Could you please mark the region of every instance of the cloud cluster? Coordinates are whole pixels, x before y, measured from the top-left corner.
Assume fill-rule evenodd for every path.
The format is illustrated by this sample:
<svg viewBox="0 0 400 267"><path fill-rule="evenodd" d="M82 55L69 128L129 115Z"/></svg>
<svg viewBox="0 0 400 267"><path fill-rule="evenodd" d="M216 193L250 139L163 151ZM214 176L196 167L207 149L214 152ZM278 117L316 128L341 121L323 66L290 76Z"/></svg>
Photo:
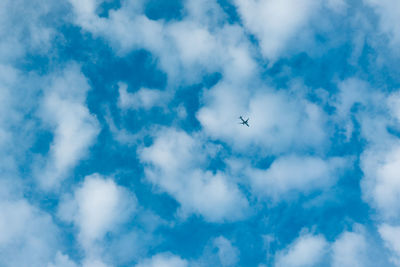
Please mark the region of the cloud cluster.
<svg viewBox="0 0 400 267"><path fill-rule="evenodd" d="M124 188L117 185L112 179L103 177L97 173L86 177L83 183L80 187L75 189L74 194L65 196L63 202L59 205L58 215L62 220L72 223L79 230L78 239L80 243L85 250L87 259L86 260L85 266L96 266L99 257L102 253L102 248L101 243L106 234L117 230L119 226L131 218L137 207L137 201L135 196Z"/></svg>
<svg viewBox="0 0 400 267"><path fill-rule="evenodd" d="M70 0L75 14L74 22L86 30L109 41L118 53L125 54L134 49L146 49L158 57L160 66L168 75L168 80L172 83L179 82L192 83L200 79L203 74L219 71L231 79L236 81L251 76L256 67L251 55L250 44L246 39L242 28L237 25L220 24L225 15L216 1L211 0L203 4L195 0L185 1L185 18L180 21L165 22L161 20L152 20L142 13L143 5L140 1L124 1L119 9L110 11L107 18L101 17L95 12L100 3L95 1L82 2Z"/></svg>
<svg viewBox="0 0 400 267"><path fill-rule="evenodd" d="M163 254L159 254L155 255L148 259L144 259L143 261L136 265L136 267L154 267L158 266L163 267L185 267L189 266L187 261L175 255L167 253L161 253Z"/></svg>
<svg viewBox="0 0 400 267"><path fill-rule="evenodd" d="M49 77L50 81L49 87L45 90L42 107L40 111L40 116L44 122L49 125L54 133L53 141L50 147L49 154L46 162L38 175L39 182L43 188L48 189L56 188L59 184L65 178L80 159L85 156L90 145L94 143L96 137L100 131L98 123L95 117L91 114L85 104L87 92L90 88L85 77L80 71L78 65L70 65L59 74Z"/></svg>
<svg viewBox="0 0 400 267"><path fill-rule="evenodd" d="M153 144L149 147L144 147L140 153L141 161L146 165L145 170L146 178L161 190L166 192L173 196L181 205L180 213L183 217L194 213L202 216L207 220L217 222L236 220L241 219L246 215L248 207L248 201L235 182L229 179L224 173L217 171L207 170L208 161L218 153L218 147L211 143L203 143L200 138L195 138L182 131L178 131L174 129L161 129L157 135Z"/></svg>
<svg viewBox="0 0 400 267"><path fill-rule="evenodd" d="M372 262L373 258L368 254L372 247L368 242L364 232L361 228L355 231L345 231L337 237L337 239L330 243L326 239L323 235L319 235L308 233L303 233L286 248L278 252L275 258L274 266L291 266L295 267L306 266L341 266L345 267L356 266L373 266Z"/></svg>
<svg viewBox="0 0 400 267"><path fill-rule="evenodd" d="M229 143L233 147L239 150L245 150L249 147L256 150L265 150L266 153L277 154L288 151L303 150L309 147L322 147L328 142L326 134L326 116L320 107L290 92L276 91L270 88L264 88L243 90L243 88L229 83L219 83L211 90L204 93L204 104L198 112L197 116L205 131L213 138L219 139ZM239 114L250 118L249 122L251 126L249 129L243 128L240 124L231 122L238 120Z"/></svg>
<svg viewBox="0 0 400 267"><path fill-rule="evenodd" d="M316 157L292 156L288 156L280 157L272 163L270 167L266 170L256 169L251 169L247 170L252 189L255 193L269 198L276 201L289 196L293 197L298 193L307 194L315 190L327 188L335 183L340 174L346 167L345 159L335 158L324 160Z"/></svg>
<svg viewBox="0 0 400 267"><path fill-rule="evenodd" d="M260 43L260 48L263 55L264 56L273 61L279 57L287 44L298 32L303 30L313 13L318 7L319 1L311 1L307 0L297 1L288 0L282 1L253 1L237 0L235 1L245 26L254 34L256 35Z"/></svg>
<svg viewBox="0 0 400 267"><path fill-rule="evenodd" d="M54 255L60 247L58 240L59 232L50 215L43 212L39 209L33 206L24 199L19 199L11 200L11 196L8 200L0 200L0 211L2 215L0 219L0 251L0 264L4 266L42 266L51 260ZM16 257L17 250L24 257Z"/></svg>

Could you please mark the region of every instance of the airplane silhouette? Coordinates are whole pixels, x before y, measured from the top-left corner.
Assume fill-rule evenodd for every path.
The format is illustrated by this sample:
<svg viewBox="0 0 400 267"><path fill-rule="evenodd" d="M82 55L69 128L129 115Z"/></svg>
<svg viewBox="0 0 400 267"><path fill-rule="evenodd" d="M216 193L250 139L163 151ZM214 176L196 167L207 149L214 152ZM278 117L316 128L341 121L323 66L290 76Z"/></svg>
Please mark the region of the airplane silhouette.
<svg viewBox="0 0 400 267"><path fill-rule="evenodd" d="M245 121L241 115L239 118L241 120L240 124L245 125L248 127L249 127L248 120L249 122L249 118L246 120Z"/></svg>

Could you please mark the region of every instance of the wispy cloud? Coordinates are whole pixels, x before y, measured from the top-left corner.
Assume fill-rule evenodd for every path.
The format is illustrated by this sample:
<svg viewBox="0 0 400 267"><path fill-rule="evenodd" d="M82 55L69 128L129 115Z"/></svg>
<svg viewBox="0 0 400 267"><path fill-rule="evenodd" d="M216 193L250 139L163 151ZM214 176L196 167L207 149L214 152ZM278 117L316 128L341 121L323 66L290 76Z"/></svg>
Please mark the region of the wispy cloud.
<svg viewBox="0 0 400 267"><path fill-rule="evenodd" d="M37 176L42 187L46 189L51 189L57 187L62 180L66 177L78 161L86 154L89 147L94 141L99 132L99 128L98 123L95 117L91 115L85 104L87 92L90 88L85 77L81 73L77 65L70 65L60 74L56 74L50 78L50 84L44 94L43 103L40 112L40 116L44 122L48 124L54 132L54 139L50 147L49 155L43 169L39 168Z"/></svg>

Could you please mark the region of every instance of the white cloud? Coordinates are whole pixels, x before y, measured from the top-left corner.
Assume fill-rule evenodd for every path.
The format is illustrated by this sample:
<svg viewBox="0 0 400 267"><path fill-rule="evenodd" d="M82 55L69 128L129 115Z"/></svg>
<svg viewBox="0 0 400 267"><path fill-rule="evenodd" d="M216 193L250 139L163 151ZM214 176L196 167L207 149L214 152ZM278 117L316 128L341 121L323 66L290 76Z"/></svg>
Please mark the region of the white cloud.
<svg viewBox="0 0 400 267"><path fill-rule="evenodd" d="M328 0L326 4L328 8L329 8L335 11L335 12L342 13L349 7L349 3L348 5L347 0Z"/></svg>
<svg viewBox="0 0 400 267"><path fill-rule="evenodd" d="M229 240L222 236L215 238L213 242L214 245L218 250L217 254L220 262L222 266L236 266L236 265L239 260L239 252L237 248L233 246Z"/></svg>
<svg viewBox="0 0 400 267"><path fill-rule="evenodd" d="M86 154L89 148L94 142L99 132L99 127L98 122L85 105L86 97L87 92L90 88L85 77L81 72L77 65L70 65L60 74L56 74L50 77L50 85L45 91L42 106L40 112L40 116L44 122L50 125L54 132L54 137L44 169L37 170L37 175L41 186L45 189L51 189L57 187L62 180L65 179L69 172Z"/></svg>
<svg viewBox="0 0 400 267"><path fill-rule="evenodd" d="M74 22L86 30L97 36L106 37L118 52L124 53L136 48L147 48L156 51L162 47L163 33L162 29L164 24L160 21L154 21L141 14L142 5L141 1L124 1L120 9L114 10L110 10L108 18L99 17L96 11L102 1L97 1L93 0L87 1L69 0L73 8L75 15Z"/></svg>
<svg viewBox="0 0 400 267"><path fill-rule="evenodd" d="M349 78L349 79L342 81L338 83L339 92L336 96L334 103L336 110L337 119L339 125L344 125L346 140L349 141L353 133L354 127L352 117L352 109L358 104L363 106L363 107L369 104L374 104L374 101L380 101L381 96L375 93L371 93L369 85L364 81L360 80L356 78Z"/></svg>
<svg viewBox="0 0 400 267"><path fill-rule="evenodd" d="M135 196L122 187L118 186L113 180L101 176L97 174L94 174L86 177L82 185L74 191L73 196L66 196L63 202L61 202L58 213L61 218L68 222L72 222L79 230L79 241L89 253L96 241L101 241L105 234L114 230L128 219L132 215L135 210L137 205Z"/></svg>
<svg viewBox="0 0 400 267"><path fill-rule="evenodd" d="M399 117L397 105L399 95L395 92L394 94L380 98L379 103L375 103L374 113L370 112L366 112L361 116L362 135L368 140L369 146L362 152L360 165L364 174L361 184L363 192L363 198L369 202L373 207L378 209L379 214L386 219L396 219L400 210L397 204L400 199L400 184L397 178L400 174L400 169L398 165L400 162L400 140L396 137L388 132L388 127L393 127L398 128Z"/></svg>
<svg viewBox="0 0 400 267"><path fill-rule="evenodd" d="M44 266L53 258L59 245L58 240L58 229L54 224L50 216L33 206L23 199L11 200L0 201L0 265L3 266L28 266L39 267Z"/></svg>
<svg viewBox="0 0 400 267"><path fill-rule="evenodd" d="M185 267L189 266L189 262L183 259L178 256L168 253L161 253L156 255L155 255L148 259L146 259L140 262L135 266L138 267Z"/></svg>
<svg viewBox="0 0 400 267"><path fill-rule="evenodd" d="M183 3L185 4L184 8L186 12L187 18L194 22L199 23L206 26L211 29L217 27L218 24L222 24L226 20L227 16L223 11L219 4L214 0L201 0L203 1L195 0L187 0Z"/></svg>
<svg viewBox="0 0 400 267"><path fill-rule="evenodd" d="M146 178L160 189L168 193L180 203L181 207L181 215L185 216L193 213L202 215L206 220L211 221L237 220L243 218L247 212L248 206L248 202L235 183L223 173L219 172L213 173L214 172L204 170L207 166L207 162L212 155L215 155L217 147L202 141L200 136L191 136L181 131L177 131L173 129L163 129L158 132L153 145L145 148L139 152L141 161L145 164L145 170Z"/></svg>
<svg viewBox="0 0 400 267"><path fill-rule="evenodd" d="M107 116L106 114L104 118L115 140L116 140L122 144L128 145L129 146L133 145L137 143L141 136L140 134L134 134L123 128L119 128L115 123L109 111L107 111Z"/></svg>
<svg viewBox="0 0 400 267"><path fill-rule="evenodd" d="M221 82L211 89L205 92L203 99L204 106L198 111L197 116L205 132L213 138L227 142L234 148L243 152L247 151L262 151L270 153L281 153L289 150L293 151L310 147L321 149L328 144L326 126L326 115L318 106L290 93L282 91L275 91L269 88L262 88L256 89L250 88L244 89L229 83ZM249 123L249 128L239 124L239 115L250 118Z"/></svg>
<svg viewBox="0 0 400 267"><path fill-rule="evenodd" d="M380 29L382 33L386 34L388 39L393 46L397 48L400 43L400 28L399 24L400 10L400 3L395 0L363 0L366 4L374 8L376 13L380 16Z"/></svg>
<svg viewBox="0 0 400 267"><path fill-rule="evenodd" d="M388 96L386 101L388 106L389 111L392 116L392 117L398 124L400 121L400 92L398 91L397 91Z"/></svg>
<svg viewBox="0 0 400 267"><path fill-rule="evenodd" d="M216 42L215 38L206 28L202 28L195 24L191 22L183 22L179 23L172 24L168 27L171 36L175 43L180 56L184 64L192 64L196 62L203 61L202 64L212 61L212 52L216 51ZM188 38L189 34L191 38Z"/></svg>
<svg viewBox="0 0 400 267"><path fill-rule="evenodd" d="M349 78L349 79L342 81L338 83L339 93L337 94L337 98L335 102L336 112L340 118L348 118L351 111L355 104L361 104L365 105L372 101L373 96L367 93L370 91L370 86L364 81L360 80L356 78Z"/></svg>
<svg viewBox="0 0 400 267"><path fill-rule="evenodd" d="M275 267L308 267L315 266L321 262L325 255L328 247L328 243L323 236L319 235L304 234L298 238L284 250L278 252L276 256L275 263Z"/></svg>
<svg viewBox="0 0 400 267"><path fill-rule="evenodd" d="M110 11L108 18L101 18L96 14L97 2L90 1L88 6L82 4L78 1L70 0L75 14L75 23L96 36L100 36L108 40L117 53L123 54L135 49L146 49L158 57L160 67L167 72L169 83L180 82L194 82L200 79L205 72L220 72L234 80L239 80L244 77L252 76L256 70L255 64L250 52L250 43L245 36L243 29L237 25L224 24L221 20L225 15L215 0L201 1L185 1L185 16L183 20L167 22L160 20L152 20L146 17L141 9L141 3L136 1L124 1L120 9Z"/></svg>
<svg viewBox="0 0 400 267"><path fill-rule="evenodd" d="M14 93L15 88L19 88L20 84L17 82L24 79L22 74L16 69L8 65L0 64L0 153L1 157L0 164L0 168L5 172L12 172L17 168L18 156L19 153L24 154L27 146L29 146L30 140L26 134L27 128L29 128L28 124L23 125L26 127L19 126L24 122L23 116L23 112L29 110L29 106L22 107L22 103L24 102L24 97L22 97L18 94ZM13 130L17 127L21 129L18 131Z"/></svg>
<svg viewBox="0 0 400 267"><path fill-rule="evenodd" d="M400 174L400 170L399 166L400 162L400 143L399 141L393 142L392 147L387 149L381 150L373 148L365 151L362 156L362 166L365 176L362 182L364 196L368 200L372 201L372 205L386 218L399 218L399 214L400 208L398 204L400 200L400 183L398 178Z"/></svg>
<svg viewBox="0 0 400 267"><path fill-rule="evenodd" d="M252 189L256 194L269 197L276 201L289 196L293 197L295 193L301 193L306 194L318 189L323 189L334 184L340 174L346 166L346 159L338 158L334 158L326 160L316 157L290 155L277 158L268 169L264 170L258 169L248 169L247 174L251 183Z"/></svg>
<svg viewBox="0 0 400 267"><path fill-rule="evenodd" d="M358 267L367 266L368 261L367 254L367 242L363 234L354 232L344 232L332 245L332 267Z"/></svg>
<svg viewBox="0 0 400 267"><path fill-rule="evenodd" d="M51 42L56 34L55 30L53 27L55 21L59 20L62 16L59 11L65 5L61 2L57 4L51 1L41 0L4 0L0 2L0 29L0 62L12 62L29 52L44 53L48 51L51 46ZM50 14L54 16L49 20Z"/></svg>
<svg viewBox="0 0 400 267"><path fill-rule="evenodd" d="M48 264L48 267L78 267L78 265L69 258L68 255L65 255L60 252L57 252L56 257L55 255L55 260L51 263Z"/></svg>
<svg viewBox="0 0 400 267"><path fill-rule="evenodd" d="M156 89L140 88L137 92L133 93L129 93L127 90L128 87L126 83L118 83L119 91L118 106L122 109L138 109L142 108L147 110L157 106L162 106L166 104L168 97L166 93Z"/></svg>
<svg viewBox="0 0 400 267"><path fill-rule="evenodd" d="M100 260L98 259L85 259L85 261L83 263L82 267L111 267L111 266L106 264Z"/></svg>
<svg viewBox="0 0 400 267"><path fill-rule="evenodd" d="M400 143L398 138L388 132L388 128L392 126L395 130L399 128L399 112L397 106L399 99L399 95L395 93L388 95L372 89L370 85L365 82L355 78L351 78L338 84L340 91L335 102L337 123L347 125L346 139L349 140L353 133L353 122L355 118L361 127L361 135L367 144L360 157L360 166L364 175L361 181L361 185L363 198L371 204L371 206L377 209L379 214L385 218L398 218L398 213L399 209L396 203L399 201L400 183L397 182L397 177L400 173L400 168L397 167L400 161Z"/></svg>
<svg viewBox="0 0 400 267"><path fill-rule="evenodd" d="M384 241L387 248L392 252L392 256L391 260L396 266L400 265L400 227L398 226L392 226L388 224L383 224L379 226L378 231L381 237Z"/></svg>
<svg viewBox="0 0 400 267"><path fill-rule="evenodd" d="M298 32L303 30L319 3L319 1L305 0L235 0L240 15L246 28L256 35L260 43L261 50L264 56L274 61L278 58L289 42Z"/></svg>

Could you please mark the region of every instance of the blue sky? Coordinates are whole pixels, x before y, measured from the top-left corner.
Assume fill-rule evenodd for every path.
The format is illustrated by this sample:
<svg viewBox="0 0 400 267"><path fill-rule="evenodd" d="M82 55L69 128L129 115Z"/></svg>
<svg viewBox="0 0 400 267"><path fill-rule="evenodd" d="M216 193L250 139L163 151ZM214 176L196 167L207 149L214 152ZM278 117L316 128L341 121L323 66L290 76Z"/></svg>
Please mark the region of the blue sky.
<svg viewBox="0 0 400 267"><path fill-rule="evenodd" d="M136 267L270 266L281 267L322 266L400 266L400 113L399 30L400 4L393 0L170 0L33 0L3 0L0 4L0 159L0 266L93 267L129 266ZM249 118L250 127L239 125L239 116Z"/></svg>

